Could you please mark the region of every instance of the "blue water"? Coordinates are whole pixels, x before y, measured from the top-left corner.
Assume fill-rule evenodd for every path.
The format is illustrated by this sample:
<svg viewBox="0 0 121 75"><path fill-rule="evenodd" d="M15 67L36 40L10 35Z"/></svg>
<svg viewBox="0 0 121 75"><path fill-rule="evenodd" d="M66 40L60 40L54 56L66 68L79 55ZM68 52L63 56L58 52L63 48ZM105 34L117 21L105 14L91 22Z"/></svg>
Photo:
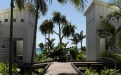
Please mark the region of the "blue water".
<svg viewBox="0 0 121 75"><path fill-rule="evenodd" d="M36 48L36 52L37 54L41 53L41 49L40 48Z"/></svg>
<svg viewBox="0 0 121 75"><path fill-rule="evenodd" d="M41 49L40 48L36 48L36 52L37 54L41 53ZM80 50L80 48L77 49Z"/></svg>

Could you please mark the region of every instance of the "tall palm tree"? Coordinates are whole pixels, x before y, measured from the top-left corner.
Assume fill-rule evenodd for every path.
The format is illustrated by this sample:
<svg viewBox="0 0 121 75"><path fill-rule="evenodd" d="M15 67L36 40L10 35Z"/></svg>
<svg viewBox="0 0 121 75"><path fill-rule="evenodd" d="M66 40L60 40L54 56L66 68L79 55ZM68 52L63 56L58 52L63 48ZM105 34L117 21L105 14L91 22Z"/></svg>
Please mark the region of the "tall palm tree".
<svg viewBox="0 0 121 75"><path fill-rule="evenodd" d="M35 50L36 36L37 29L38 17L39 14L45 15L47 11L48 10L47 5L45 1L46 0L32 0L32 2L31 2L34 9L32 10L34 10L36 15L35 16L35 24L34 31L33 42L32 51L31 60L31 64L30 75L32 75L33 65L34 51L35 53L34 49Z"/></svg>
<svg viewBox="0 0 121 75"><path fill-rule="evenodd" d="M41 32L41 34L45 35L45 43L46 45L46 40L47 28L48 28L45 20L40 26L39 29Z"/></svg>
<svg viewBox="0 0 121 75"><path fill-rule="evenodd" d="M12 41L13 35L13 14L14 2L15 1L11 0L11 11L10 24L10 42L9 49L10 47L9 52L9 75L12 75L12 62L13 58L12 60L13 53L12 48L12 43L13 39Z"/></svg>
<svg viewBox="0 0 121 75"><path fill-rule="evenodd" d="M50 39L50 34L53 34L53 30L54 26L52 20L49 20L47 19L43 21L39 28L39 29L41 32L41 33L45 35L45 45L46 43L46 34L48 34L48 38Z"/></svg>
<svg viewBox="0 0 121 75"><path fill-rule="evenodd" d="M73 34L71 39L68 39L72 41L72 44L75 44L77 49L77 44L79 43L79 39L77 35L75 34Z"/></svg>
<svg viewBox="0 0 121 75"><path fill-rule="evenodd" d="M78 36L79 40L81 43L81 51L82 49L82 43L83 39L87 36L85 35L83 35L83 31L81 30L82 31L78 34L77 32L76 35Z"/></svg>

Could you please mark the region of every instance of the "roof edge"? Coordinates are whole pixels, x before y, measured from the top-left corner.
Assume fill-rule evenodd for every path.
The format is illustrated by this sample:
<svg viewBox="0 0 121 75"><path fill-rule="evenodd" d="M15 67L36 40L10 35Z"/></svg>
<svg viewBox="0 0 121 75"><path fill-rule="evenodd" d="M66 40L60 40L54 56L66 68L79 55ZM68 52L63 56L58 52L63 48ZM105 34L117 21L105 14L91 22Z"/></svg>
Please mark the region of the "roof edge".
<svg viewBox="0 0 121 75"><path fill-rule="evenodd" d="M107 3L103 1L99 0L93 0L90 5L89 5L87 9L84 13L83 15L86 16L87 12L88 12L92 5L96 3L104 6L107 6ZM117 9L117 10L119 9L115 6L111 6L110 8Z"/></svg>

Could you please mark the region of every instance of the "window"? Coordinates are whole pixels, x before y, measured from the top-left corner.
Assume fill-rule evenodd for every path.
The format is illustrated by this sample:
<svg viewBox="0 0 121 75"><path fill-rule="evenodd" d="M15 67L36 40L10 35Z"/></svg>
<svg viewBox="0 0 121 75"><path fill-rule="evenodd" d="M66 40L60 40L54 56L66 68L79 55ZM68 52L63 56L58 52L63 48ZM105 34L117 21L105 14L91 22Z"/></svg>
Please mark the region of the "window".
<svg viewBox="0 0 121 75"><path fill-rule="evenodd" d="M5 48L5 45L2 45L2 48Z"/></svg>
<svg viewBox="0 0 121 75"><path fill-rule="evenodd" d="M24 22L24 19L21 19L21 22Z"/></svg>
<svg viewBox="0 0 121 75"><path fill-rule="evenodd" d="M8 19L3 20L6 22L8 22Z"/></svg>
<svg viewBox="0 0 121 75"><path fill-rule="evenodd" d="M103 16L100 16L100 19L103 19Z"/></svg>
<svg viewBox="0 0 121 75"><path fill-rule="evenodd" d="M1 24L1 20L0 22Z"/></svg>
<svg viewBox="0 0 121 75"><path fill-rule="evenodd" d="M16 22L16 19L13 19L13 22Z"/></svg>

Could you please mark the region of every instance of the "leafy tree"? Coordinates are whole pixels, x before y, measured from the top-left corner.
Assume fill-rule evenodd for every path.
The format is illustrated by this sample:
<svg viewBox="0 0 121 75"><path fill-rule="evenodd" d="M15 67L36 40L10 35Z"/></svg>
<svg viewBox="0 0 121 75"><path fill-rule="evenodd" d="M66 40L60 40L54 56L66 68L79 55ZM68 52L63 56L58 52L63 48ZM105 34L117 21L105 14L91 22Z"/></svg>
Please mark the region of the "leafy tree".
<svg viewBox="0 0 121 75"><path fill-rule="evenodd" d="M81 51L82 49L82 43L83 39L87 36L85 35L83 35L83 31L81 30L82 31L78 34L77 32L76 34L79 39L79 40L81 43Z"/></svg>

